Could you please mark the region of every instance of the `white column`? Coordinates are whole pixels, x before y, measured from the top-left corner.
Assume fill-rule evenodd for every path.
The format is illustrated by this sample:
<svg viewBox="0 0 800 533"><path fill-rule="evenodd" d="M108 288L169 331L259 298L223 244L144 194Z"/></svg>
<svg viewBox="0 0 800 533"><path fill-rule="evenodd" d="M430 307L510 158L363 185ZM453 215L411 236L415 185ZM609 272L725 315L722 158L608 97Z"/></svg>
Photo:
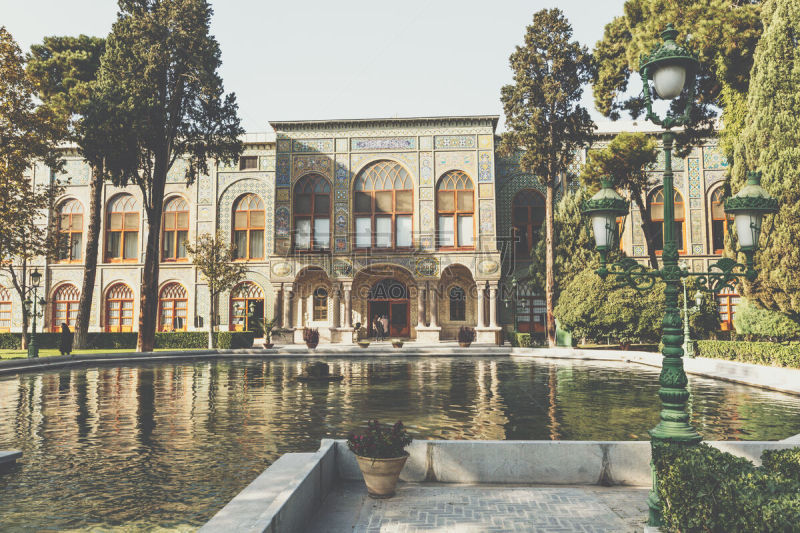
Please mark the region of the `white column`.
<svg viewBox="0 0 800 533"><path fill-rule="evenodd" d="M332 286L332 311L333 315L332 318L332 328L340 328L340 307L339 286Z"/></svg>
<svg viewBox="0 0 800 533"><path fill-rule="evenodd" d="M429 287L428 291L430 294L430 326L434 328L439 327L438 320L438 289L434 283Z"/></svg>
<svg viewBox="0 0 800 533"><path fill-rule="evenodd" d="M299 290L296 290L294 294L295 318L294 327L299 328L303 327L303 312L302 297Z"/></svg>
<svg viewBox="0 0 800 533"><path fill-rule="evenodd" d="M425 291L425 285L418 285L417 290L418 318L417 329L426 327L425 306L425 300L426 296Z"/></svg>
<svg viewBox="0 0 800 533"><path fill-rule="evenodd" d="M477 327L481 328L485 326L484 309L484 295L485 285L482 281L477 284Z"/></svg>
<svg viewBox="0 0 800 533"><path fill-rule="evenodd" d="M352 312L351 289L349 286L344 289L345 311L345 315L344 328L352 328Z"/></svg>
<svg viewBox="0 0 800 533"><path fill-rule="evenodd" d="M281 302L282 310L282 327L287 329L290 325L291 317L291 307L293 299L292 285L283 285Z"/></svg>
<svg viewBox="0 0 800 533"><path fill-rule="evenodd" d="M490 284L489 291L489 303L490 327L494 328L498 327L497 320L497 283L493 284Z"/></svg>

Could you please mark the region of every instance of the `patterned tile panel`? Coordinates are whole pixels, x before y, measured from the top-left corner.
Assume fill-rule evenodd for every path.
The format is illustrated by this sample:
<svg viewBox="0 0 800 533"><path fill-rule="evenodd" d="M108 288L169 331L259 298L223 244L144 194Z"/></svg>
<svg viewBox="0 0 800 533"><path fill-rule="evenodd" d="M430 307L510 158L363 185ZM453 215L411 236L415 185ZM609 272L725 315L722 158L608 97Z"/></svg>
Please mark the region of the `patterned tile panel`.
<svg viewBox="0 0 800 533"><path fill-rule="evenodd" d="M275 171L276 167L276 161L274 156L259 156L259 166L260 170L265 171Z"/></svg>
<svg viewBox="0 0 800 533"><path fill-rule="evenodd" d="M334 143L333 139L298 139L293 141L293 151L296 152L334 152Z"/></svg>
<svg viewBox="0 0 800 533"><path fill-rule="evenodd" d="M476 148L476 139L474 135L439 135L434 137L434 145L436 150L445 149L469 149Z"/></svg>
<svg viewBox="0 0 800 533"><path fill-rule="evenodd" d="M688 158L688 168L689 198L700 198L702 195L702 179L700 167L700 160L697 158Z"/></svg>
<svg viewBox="0 0 800 533"><path fill-rule="evenodd" d="M478 180L480 182L491 182L494 180L493 175L493 168L492 153L489 151L483 151L479 153Z"/></svg>
<svg viewBox="0 0 800 533"><path fill-rule="evenodd" d="M497 234L501 236L506 236L510 235L511 218L511 207L514 196L520 191L524 189L533 189L545 194L545 188L537 178L531 175L520 173L517 168L517 174L513 175L509 174L498 186L496 190L496 199L498 208L497 217Z"/></svg>
<svg viewBox="0 0 800 533"><path fill-rule="evenodd" d="M311 172L315 172L325 176L332 180L332 160L330 156L324 155L295 155L293 158L293 179L296 180L302 175Z"/></svg>
<svg viewBox="0 0 800 533"><path fill-rule="evenodd" d="M276 162L276 187L289 187L291 182L291 174L290 155L278 155Z"/></svg>
<svg viewBox="0 0 800 533"><path fill-rule="evenodd" d="M482 200L480 203L480 233L483 235L490 235L494 234L494 229L495 207L494 201Z"/></svg>
<svg viewBox="0 0 800 533"><path fill-rule="evenodd" d="M86 185L89 183L90 175L90 167L83 159L67 159L64 168L64 173L59 175L59 181L65 182L68 179L70 185Z"/></svg>
<svg viewBox="0 0 800 533"><path fill-rule="evenodd" d="M707 146L703 148L703 167L706 169L726 169L728 166L728 162L726 158L718 147Z"/></svg>
<svg viewBox="0 0 800 533"><path fill-rule="evenodd" d="M292 144L290 139L279 139L277 142L277 151L280 152L290 152L291 150Z"/></svg>
<svg viewBox="0 0 800 533"><path fill-rule="evenodd" d="M348 139L344 138L339 138L335 139L335 151L338 152L347 152L348 150L349 142L348 144Z"/></svg>
<svg viewBox="0 0 800 533"><path fill-rule="evenodd" d="M416 150L416 137L373 137L371 138L359 138L351 139L351 151L400 150Z"/></svg>
<svg viewBox="0 0 800 533"><path fill-rule="evenodd" d="M219 230L226 235L231 235L231 221L234 201L243 194L248 193L253 193L258 195L263 199L268 206L268 198L271 194L265 181L250 179L244 179L231 185L223 191L219 201L217 218ZM266 233L271 233L271 228L267 219L267 229Z"/></svg>
<svg viewBox="0 0 800 533"><path fill-rule="evenodd" d="M433 154L429 152L420 153L420 186L432 186L434 181L433 176Z"/></svg>

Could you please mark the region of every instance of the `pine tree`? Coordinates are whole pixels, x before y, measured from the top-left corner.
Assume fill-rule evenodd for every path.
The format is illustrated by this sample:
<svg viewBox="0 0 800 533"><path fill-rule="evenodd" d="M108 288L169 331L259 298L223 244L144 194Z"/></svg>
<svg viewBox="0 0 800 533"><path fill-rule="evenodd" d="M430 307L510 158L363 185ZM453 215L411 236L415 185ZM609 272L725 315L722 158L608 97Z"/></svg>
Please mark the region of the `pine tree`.
<svg viewBox="0 0 800 533"><path fill-rule="evenodd" d="M514 77L514 84L503 86L501 96L508 130L502 137L500 148L505 155L520 151L520 169L538 178L545 187L545 297L547 314L545 327L549 344L555 345L555 323L553 312L555 301L555 256L554 207L555 189L572 160L576 151L591 142L594 125L586 109L579 105L584 85L590 81L593 73L593 63L587 48L572 40L572 27L558 8L535 12L532 24L527 27L524 45L518 46L509 59Z"/></svg>
<svg viewBox="0 0 800 533"><path fill-rule="evenodd" d="M800 246L797 239L800 234L800 129L797 124L800 112L800 3L796 0L768 0L762 6L764 32L756 49L747 102L743 134L737 144L731 181L731 190L735 192L744 185L744 177L747 170L763 171L762 186L779 201L780 213L766 219L762 227L760 249L756 255L757 280L751 284L745 284L744 291L748 298L769 309L779 310L796 319L800 318Z"/></svg>

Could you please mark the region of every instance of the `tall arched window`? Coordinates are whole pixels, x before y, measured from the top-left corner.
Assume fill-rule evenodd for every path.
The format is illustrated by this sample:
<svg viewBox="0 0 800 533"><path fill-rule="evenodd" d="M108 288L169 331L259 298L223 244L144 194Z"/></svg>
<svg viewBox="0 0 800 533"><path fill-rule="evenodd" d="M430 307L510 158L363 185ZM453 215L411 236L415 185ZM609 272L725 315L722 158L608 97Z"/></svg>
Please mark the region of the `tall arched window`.
<svg viewBox="0 0 800 533"><path fill-rule="evenodd" d="M330 221L331 187L327 179L319 175L313 174L302 177L295 185L294 194L295 248L302 250L314 249L318 250L330 248Z"/></svg>
<svg viewBox="0 0 800 533"><path fill-rule="evenodd" d="M664 195L663 188L660 188L651 193L649 201L649 210L651 221L651 230L654 237L654 244L657 253L661 253L663 249L664 200ZM679 253L685 253L685 219L683 198L677 190L674 190L674 216L675 220L674 233Z"/></svg>
<svg viewBox="0 0 800 533"><path fill-rule="evenodd" d="M186 331L187 326L188 306L188 301L187 292L184 286L177 282L173 282L166 285L162 288L159 297L159 314L158 325L159 331Z"/></svg>
<svg viewBox="0 0 800 533"><path fill-rule="evenodd" d="M12 322L12 305L10 292L7 288L0 286L0 332L5 333L10 331Z"/></svg>
<svg viewBox="0 0 800 533"><path fill-rule="evenodd" d="M81 262L82 255L83 205L78 201L73 199L62 203L58 211L59 225L58 245L57 246L59 260L63 262Z"/></svg>
<svg viewBox="0 0 800 533"><path fill-rule="evenodd" d="M64 323L74 328L78 314L80 295L79 289L74 284L66 283L58 287L54 293L52 300L51 332L56 332L60 331L61 324Z"/></svg>
<svg viewBox="0 0 800 533"><path fill-rule="evenodd" d="M164 209L162 227L162 261L175 261L186 260L186 241L188 240L189 222L189 209L185 200L181 197L174 197L168 201Z"/></svg>
<svg viewBox="0 0 800 533"><path fill-rule="evenodd" d="M106 300L105 332L129 332L133 331L133 312L134 298L133 293L130 287L123 283L117 283L110 288L107 293Z"/></svg>
<svg viewBox="0 0 800 533"><path fill-rule="evenodd" d="M139 210L135 199L130 194L123 194L115 197L109 204L107 211L106 242L106 260L112 262L128 261L133 262L137 261L138 255Z"/></svg>
<svg viewBox="0 0 800 533"><path fill-rule="evenodd" d="M530 259L534 247L538 241L545 216L545 201L543 196L537 191L533 189L523 189L516 194L512 202L512 222L516 244L516 258L521 259Z"/></svg>
<svg viewBox="0 0 800 533"><path fill-rule="evenodd" d="M377 248L381 249L408 248L412 246L413 185L410 177L404 167L393 161L384 160L373 163L362 171L356 179L354 185L354 201L356 240L356 248L360 249Z"/></svg>
<svg viewBox="0 0 800 533"><path fill-rule="evenodd" d="M263 333L262 325L261 324L264 318L264 295L260 286L250 281L246 281L237 285L231 293L231 326L233 331L255 331Z"/></svg>
<svg viewBox="0 0 800 533"><path fill-rule="evenodd" d="M449 292L449 311L450 321L466 321L466 293L462 287L458 286L453 286Z"/></svg>
<svg viewBox="0 0 800 533"><path fill-rule="evenodd" d="M441 179L438 186L437 195L438 225L438 243L441 248L474 248L474 191L473 182L467 174L459 170L454 170L445 174Z"/></svg>
<svg viewBox="0 0 800 533"><path fill-rule="evenodd" d="M234 209L234 243L236 247L235 259L264 259L264 251L265 211L261 198L254 194L247 194L238 200Z"/></svg>
<svg viewBox="0 0 800 533"><path fill-rule="evenodd" d="M328 290L324 287L317 287L313 293L313 315L312 317L314 321L324 321L328 319Z"/></svg>
<svg viewBox="0 0 800 533"><path fill-rule="evenodd" d="M710 201L711 221L711 232L712 248L715 254L722 254L725 246L725 240L728 230L728 218L724 210L724 192L722 187L718 187L712 192Z"/></svg>

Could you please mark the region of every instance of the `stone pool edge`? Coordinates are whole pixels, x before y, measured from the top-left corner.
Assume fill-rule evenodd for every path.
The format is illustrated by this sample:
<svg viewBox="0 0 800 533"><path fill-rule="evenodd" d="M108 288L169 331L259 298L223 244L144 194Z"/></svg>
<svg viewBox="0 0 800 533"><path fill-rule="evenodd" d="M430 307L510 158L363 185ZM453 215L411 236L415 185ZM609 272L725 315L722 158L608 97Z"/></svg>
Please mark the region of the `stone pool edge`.
<svg viewBox="0 0 800 533"><path fill-rule="evenodd" d="M559 485L617 485L647 487L651 481L649 441L463 441L417 440L408 447L410 457L401 475L402 481L472 484ZM200 529L199 533L240 531L278 533L302 531L338 481L356 481L362 479L354 456L348 449L345 440L322 439L318 452L284 454L235 497ZM761 453L767 449L780 449L795 446L791 438L784 441L709 441L710 445L760 464Z"/></svg>

